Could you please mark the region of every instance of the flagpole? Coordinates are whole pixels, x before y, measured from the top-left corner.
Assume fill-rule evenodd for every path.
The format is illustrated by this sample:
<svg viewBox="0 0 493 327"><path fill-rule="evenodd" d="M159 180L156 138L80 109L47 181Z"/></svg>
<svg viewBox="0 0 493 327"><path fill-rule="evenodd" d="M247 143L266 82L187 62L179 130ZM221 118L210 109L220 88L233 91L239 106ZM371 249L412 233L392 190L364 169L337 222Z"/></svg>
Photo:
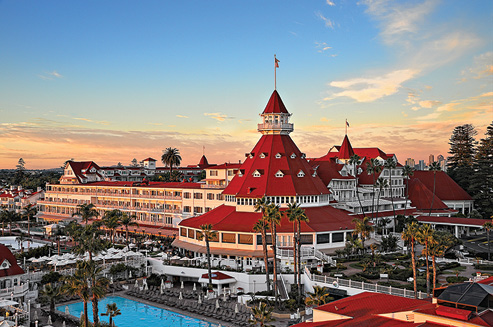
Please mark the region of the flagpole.
<svg viewBox="0 0 493 327"><path fill-rule="evenodd" d="M275 74L275 91L277 89L276 84L276 69L277 71L276 67L277 69L276 65L277 65L276 59L276 55L274 55L275 61L274 60L275 64L274 66Z"/></svg>
<svg viewBox="0 0 493 327"><path fill-rule="evenodd" d="M345 130L345 134L347 137L347 126L348 128L347 124L348 126L347 120L346 118Z"/></svg>

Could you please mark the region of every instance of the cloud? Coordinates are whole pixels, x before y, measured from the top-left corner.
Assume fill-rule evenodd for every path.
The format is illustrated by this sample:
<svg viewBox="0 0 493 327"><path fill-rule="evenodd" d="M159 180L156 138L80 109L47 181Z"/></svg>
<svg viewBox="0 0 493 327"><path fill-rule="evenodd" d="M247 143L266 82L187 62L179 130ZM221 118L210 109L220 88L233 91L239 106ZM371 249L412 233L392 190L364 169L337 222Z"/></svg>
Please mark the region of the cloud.
<svg viewBox="0 0 493 327"><path fill-rule="evenodd" d="M220 122L222 122L226 120L234 119L234 117L230 117L224 114L217 112L219 113L204 113L204 115L212 118Z"/></svg>
<svg viewBox="0 0 493 327"><path fill-rule="evenodd" d="M335 3L334 2L330 0L326 0L327 5L331 6L335 6Z"/></svg>
<svg viewBox="0 0 493 327"><path fill-rule="evenodd" d="M78 117L74 118L71 119L83 121L91 123L99 124L104 125L110 125L110 123L106 121L95 121L87 118Z"/></svg>
<svg viewBox="0 0 493 327"><path fill-rule="evenodd" d="M337 97L348 97L360 102L371 102L386 96L394 94L400 89L403 83L416 76L420 72L412 69L403 69L389 72L381 76L356 78L343 81L332 81L329 85L336 88L343 89L343 91L334 93L332 94L332 98Z"/></svg>
<svg viewBox="0 0 493 327"><path fill-rule="evenodd" d="M325 117L321 117L320 120L322 122L329 122L330 120Z"/></svg>
<svg viewBox="0 0 493 327"><path fill-rule="evenodd" d="M190 118L188 116L182 115L176 115L176 117L181 118Z"/></svg>
<svg viewBox="0 0 493 327"><path fill-rule="evenodd" d="M480 79L488 76L493 75L493 52L489 51L478 56L474 57L473 62L474 60L473 66L471 67L465 72L463 74L471 78L476 79ZM466 77L463 79L466 80Z"/></svg>
<svg viewBox="0 0 493 327"><path fill-rule="evenodd" d="M46 72L46 73L42 75L38 75L38 77L44 80L52 80L56 78L63 78L63 76L59 73L57 71L53 71L51 72Z"/></svg>
<svg viewBox="0 0 493 327"><path fill-rule="evenodd" d="M318 52L321 53L326 51L330 49L332 49L332 47L328 46L329 45L325 42L319 42L315 41L315 48L318 49Z"/></svg>
<svg viewBox="0 0 493 327"><path fill-rule="evenodd" d="M432 108L437 106L441 104L441 102L440 101L430 100L426 100L422 101L419 101L419 105L423 108Z"/></svg>
<svg viewBox="0 0 493 327"><path fill-rule="evenodd" d="M324 22L326 27L333 29L334 29L334 25L333 21L332 21L324 16L320 11L316 11L318 12L315 12L315 15Z"/></svg>
<svg viewBox="0 0 493 327"><path fill-rule="evenodd" d="M146 123L149 125L160 126L164 125L161 123Z"/></svg>

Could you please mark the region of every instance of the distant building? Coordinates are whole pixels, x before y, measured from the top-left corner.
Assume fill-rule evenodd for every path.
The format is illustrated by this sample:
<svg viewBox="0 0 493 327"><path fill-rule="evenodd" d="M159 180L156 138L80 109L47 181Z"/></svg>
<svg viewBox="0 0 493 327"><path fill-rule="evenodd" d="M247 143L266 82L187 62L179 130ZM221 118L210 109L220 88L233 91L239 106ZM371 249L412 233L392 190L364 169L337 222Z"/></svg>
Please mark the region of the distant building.
<svg viewBox="0 0 493 327"><path fill-rule="evenodd" d="M434 162L435 162L434 156L435 155L431 154L429 156L428 162L428 166L429 166Z"/></svg>
<svg viewBox="0 0 493 327"><path fill-rule="evenodd" d="M415 160L412 158L407 158L405 164L410 167L414 168L415 166Z"/></svg>
<svg viewBox="0 0 493 327"><path fill-rule="evenodd" d="M424 160L419 160L418 166L417 164L415 168L417 170L425 170L426 166Z"/></svg>
<svg viewBox="0 0 493 327"><path fill-rule="evenodd" d="M15 299L22 298L26 295L29 289L28 283L21 283L21 278L25 273L23 269L19 266L16 259L12 253L9 248L2 244L0 244L0 298L7 299L11 300L11 297Z"/></svg>
<svg viewBox="0 0 493 327"><path fill-rule="evenodd" d="M35 205L38 201L44 197L44 192L40 187L35 191L29 189L25 189L21 186L9 186L11 187L0 188L0 209L3 208L7 210L14 211L19 213L24 208L30 204Z"/></svg>

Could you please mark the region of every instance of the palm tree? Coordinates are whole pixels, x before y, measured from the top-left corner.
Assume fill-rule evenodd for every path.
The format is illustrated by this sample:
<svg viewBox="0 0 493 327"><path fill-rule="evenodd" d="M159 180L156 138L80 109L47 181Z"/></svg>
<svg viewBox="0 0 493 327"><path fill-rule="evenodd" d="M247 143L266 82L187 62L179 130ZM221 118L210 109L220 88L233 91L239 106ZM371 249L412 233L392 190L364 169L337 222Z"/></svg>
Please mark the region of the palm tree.
<svg viewBox="0 0 493 327"><path fill-rule="evenodd" d="M171 175L173 165L179 167L180 164L182 159L180 155L179 150L176 148L167 147L161 158L161 160L165 166L169 166L170 170L170 177Z"/></svg>
<svg viewBox="0 0 493 327"><path fill-rule="evenodd" d="M370 234L374 229L370 224L370 219L367 217L362 218L364 219L355 218L351 221L355 224L355 228L352 234L355 235L359 235L359 236L361 240L363 249L364 249L364 243L365 239L369 238Z"/></svg>
<svg viewBox="0 0 493 327"><path fill-rule="evenodd" d="M102 222L106 228L110 229L110 239L113 244L114 238L114 233L116 229L120 226L121 226L120 220L122 216L122 212L117 209L115 209L110 211L106 211L103 218L102 217Z"/></svg>
<svg viewBox="0 0 493 327"><path fill-rule="evenodd" d="M30 219L34 217L37 213L37 209L36 205L29 203L24 209L22 213L23 216L27 218L28 224L28 237L30 237Z"/></svg>
<svg viewBox="0 0 493 327"><path fill-rule="evenodd" d="M406 216L407 205L409 193L408 195L409 184L409 181L410 177L414 175L414 168L409 166L410 165L406 165L403 167L402 176L405 177L407 179L406 186L405 205L404 216Z"/></svg>
<svg viewBox="0 0 493 327"><path fill-rule="evenodd" d="M267 291L270 291L271 287L270 286L270 279L268 263L268 259L267 236L267 229L268 223L266 219L266 211L269 204L269 200L265 197L262 197L255 202L254 208L255 212L261 211L262 215L258 222L252 227L254 231L261 234L262 240L263 251L266 279Z"/></svg>
<svg viewBox="0 0 493 327"><path fill-rule="evenodd" d="M47 284L45 284L43 288L40 292L41 298L45 300L50 303L50 313L54 314L55 310L55 305L58 300L62 297L61 287L53 285L50 283Z"/></svg>
<svg viewBox="0 0 493 327"><path fill-rule="evenodd" d="M298 204L294 203L295 204L289 204L286 213L290 222L293 222L297 227L297 234L294 238L296 244L294 248L295 274L297 274L297 278L294 279L297 281L298 293L298 300L300 300L302 296L301 283L301 222L308 222L309 220L304 211ZM296 252L298 255L298 261L296 267ZM294 234L296 231L294 228Z"/></svg>
<svg viewBox="0 0 493 327"><path fill-rule="evenodd" d="M411 256L413 273L414 291L414 295L416 299L417 297L417 279L416 266L415 247L419 232L419 227L417 223L418 222L413 222L409 224L408 224L404 230L401 235L403 240L408 242L411 248Z"/></svg>
<svg viewBox="0 0 493 327"><path fill-rule="evenodd" d="M93 261L85 261L85 269L87 270L87 274L90 281L91 287L91 298L94 321L94 325L99 325L98 304L99 300L105 297L109 284L109 280L103 276L103 267L99 266Z"/></svg>
<svg viewBox="0 0 493 327"><path fill-rule="evenodd" d="M319 306L327 303L327 301L333 300L329 296L328 288L315 285L312 287L314 288L314 292L312 293L308 292L305 300L305 304L308 306Z"/></svg>
<svg viewBox="0 0 493 327"><path fill-rule="evenodd" d="M430 217L431 215L435 196L436 188L436 175L437 171L441 171L441 168L439 163L437 162L432 162L429 166L428 170L431 171L433 171L434 176L433 183L433 195L430 209L429 214Z"/></svg>
<svg viewBox="0 0 493 327"><path fill-rule="evenodd" d="M12 223L19 220L19 213L18 215L15 211L4 208L5 209L1 212L0 217L2 224L2 237L4 234L4 227L5 223L8 223L9 225L9 233L12 234Z"/></svg>
<svg viewBox="0 0 493 327"><path fill-rule="evenodd" d="M109 326L112 327L113 325L113 318L119 315L121 315L121 311L118 308L116 304L117 303L108 303L106 306L107 311L106 312L101 314L103 316L109 316Z"/></svg>
<svg viewBox="0 0 493 327"><path fill-rule="evenodd" d="M99 214L95 207L92 203L88 203L90 204L83 204L77 205L77 211L71 216L78 216L82 218L85 222L85 224L87 224L89 219L96 218L100 215Z"/></svg>
<svg viewBox="0 0 493 327"><path fill-rule="evenodd" d="M381 194L383 189L387 188L389 186L387 180L381 177L379 177L375 183L375 186L378 187L379 193L378 191L377 203L376 218L378 221L379 205L380 196Z"/></svg>
<svg viewBox="0 0 493 327"><path fill-rule="evenodd" d="M138 226L138 224L135 220L137 219L137 216L134 214L130 215L126 213L123 213L120 219L120 224L125 227L126 234L125 237L125 241L127 245L128 243L128 234L129 226Z"/></svg>
<svg viewBox="0 0 493 327"><path fill-rule="evenodd" d="M208 288L212 290L212 282L211 261L210 247L209 242L211 241L217 237L217 232L213 230L213 228L212 224L205 224L198 226L201 230L200 235L199 233L198 239L200 240L204 239L206 244L207 257L208 267L208 273L209 281Z"/></svg>
<svg viewBox="0 0 493 327"><path fill-rule="evenodd" d="M266 323L276 320L272 318L272 314L273 308L265 303L264 302L260 302L258 306L253 305L251 309L252 311L252 317L254 319L250 319L249 322L251 326L256 326L258 325L262 327L269 327L273 326Z"/></svg>
<svg viewBox="0 0 493 327"><path fill-rule="evenodd" d="M390 194L393 212L393 220L394 224L393 227L393 231L395 234L396 222L396 216L393 198L393 194L392 175L393 169L395 169L397 164L393 158L388 158L385 162L383 167L389 170L389 180Z"/></svg>
<svg viewBox="0 0 493 327"><path fill-rule="evenodd" d="M277 274L278 270L277 269L277 235L276 228L280 223L282 215L280 211L280 207L274 203L270 203L267 209L267 219L269 223L272 237L273 261L273 274L274 296L277 306L278 302L278 295Z"/></svg>
<svg viewBox="0 0 493 327"><path fill-rule="evenodd" d="M436 260L436 256L440 257L444 255L447 249L455 244L455 237L451 234L447 232L440 232L434 231L429 244L429 253L432 258L433 280L433 291L436 287L437 275Z"/></svg>
<svg viewBox="0 0 493 327"><path fill-rule="evenodd" d="M376 175L380 173L382 169L382 168L381 164L379 160L375 158L371 158L367 163L367 174L371 174L373 178L372 195L372 218L376 218L374 216L374 207L375 191Z"/></svg>
<svg viewBox="0 0 493 327"><path fill-rule="evenodd" d="M97 254L109 246L109 242L103 241L100 237L101 231L97 228L97 224L89 224L84 226L79 230L78 230L76 235L72 236L76 244L76 245L73 249L74 254L84 255L87 251L89 254L89 261L93 261L93 256Z"/></svg>
<svg viewBox="0 0 493 327"><path fill-rule="evenodd" d="M430 293L430 280L429 261L428 256L429 258L429 245L431 241L432 243L433 237L433 230L429 224L425 224L419 228L418 237L417 239L420 244L424 245L424 247L423 251L425 256L426 268L426 273L427 295L431 294Z"/></svg>
<svg viewBox="0 0 493 327"><path fill-rule="evenodd" d="M489 221L483 224L482 228L486 230L487 239L488 245L488 259L490 262L490 252L491 254L490 247L490 232L492 228L493 230L493 223Z"/></svg>
<svg viewBox="0 0 493 327"><path fill-rule="evenodd" d="M79 260L77 263L76 269L73 275L62 276L62 281L65 283L62 287L63 292L70 296L78 296L82 300L83 304L83 308L84 326L89 327L88 312L88 302L90 299L90 284L88 283L89 277L89 273L85 266L85 262Z"/></svg>
<svg viewBox="0 0 493 327"><path fill-rule="evenodd" d="M366 216L362 205L361 202L358 191L358 178L357 165L358 165L361 158L361 157L355 154L349 159L348 163L351 165L353 165L354 170L355 186L355 191L361 210L364 216Z"/></svg>

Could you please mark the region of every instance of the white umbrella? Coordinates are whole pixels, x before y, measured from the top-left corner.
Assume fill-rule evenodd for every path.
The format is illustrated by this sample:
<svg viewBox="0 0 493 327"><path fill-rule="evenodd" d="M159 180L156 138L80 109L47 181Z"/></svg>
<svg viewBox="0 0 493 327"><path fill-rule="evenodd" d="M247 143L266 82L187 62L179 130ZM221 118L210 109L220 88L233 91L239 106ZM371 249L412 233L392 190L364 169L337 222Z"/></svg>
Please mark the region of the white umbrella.
<svg viewBox="0 0 493 327"><path fill-rule="evenodd" d="M62 323L62 327L66 327L66 323L64 320Z"/></svg>
<svg viewBox="0 0 493 327"><path fill-rule="evenodd" d="M199 294L198 299L198 304L202 304L201 296Z"/></svg>
<svg viewBox="0 0 493 327"><path fill-rule="evenodd" d="M234 308L235 313L238 313L239 311L238 305L236 302L235 306L235 310Z"/></svg>
<svg viewBox="0 0 493 327"><path fill-rule="evenodd" d="M153 244L153 242L149 240L150 241L147 241L142 244L147 245Z"/></svg>
<svg viewBox="0 0 493 327"><path fill-rule="evenodd" d="M194 283L193 286L193 291L196 291L196 283Z"/></svg>
<svg viewBox="0 0 493 327"><path fill-rule="evenodd" d="M130 243L129 246L129 248L133 248L137 246L136 245L132 243Z"/></svg>
<svg viewBox="0 0 493 327"><path fill-rule="evenodd" d="M47 323L48 325L52 325L52 321L51 316L50 314L48 317Z"/></svg>
<svg viewBox="0 0 493 327"><path fill-rule="evenodd" d="M56 265L59 263L57 262L59 261L53 260L47 263L50 265Z"/></svg>
<svg viewBox="0 0 493 327"><path fill-rule="evenodd" d="M164 285L162 284L160 288L160 294L164 294Z"/></svg>
<svg viewBox="0 0 493 327"><path fill-rule="evenodd" d="M68 316L70 314L68 306L65 306L65 312Z"/></svg>
<svg viewBox="0 0 493 327"><path fill-rule="evenodd" d="M33 319L34 320L38 320L38 317L37 310L34 310Z"/></svg>
<svg viewBox="0 0 493 327"><path fill-rule="evenodd" d="M218 298L217 300L216 298L216 308L219 308L220 307L219 302Z"/></svg>
<svg viewBox="0 0 493 327"><path fill-rule="evenodd" d="M182 292L180 290L179 296L179 300L182 300L183 298Z"/></svg>
<svg viewBox="0 0 493 327"><path fill-rule="evenodd" d="M181 281L181 289L185 288L184 287L184 283L185 282Z"/></svg>
<svg viewBox="0 0 493 327"><path fill-rule="evenodd" d="M32 262L37 259L34 257L29 258L27 261Z"/></svg>
<svg viewBox="0 0 493 327"><path fill-rule="evenodd" d="M180 256L176 255L172 257L171 256L170 260L179 260L182 258Z"/></svg>
<svg viewBox="0 0 493 327"><path fill-rule="evenodd" d="M148 291L147 290L149 289L147 283L145 283L144 290Z"/></svg>
<svg viewBox="0 0 493 327"><path fill-rule="evenodd" d="M130 271L129 274L129 278L132 278L132 271Z"/></svg>
<svg viewBox="0 0 493 327"><path fill-rule="evenodd" d="M135 281L135 285L133 286L138 287L138 281L137 278Z"/></svg>

